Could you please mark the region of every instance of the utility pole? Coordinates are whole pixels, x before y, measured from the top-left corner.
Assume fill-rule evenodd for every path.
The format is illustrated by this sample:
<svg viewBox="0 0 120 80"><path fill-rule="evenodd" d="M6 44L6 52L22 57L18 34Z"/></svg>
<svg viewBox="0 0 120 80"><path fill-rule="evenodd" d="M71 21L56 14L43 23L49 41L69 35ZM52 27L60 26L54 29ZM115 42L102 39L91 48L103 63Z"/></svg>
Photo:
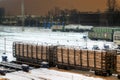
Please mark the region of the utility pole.
<svg viewBox="0 0 120 80"><path fill-rule="evenodd" d="M24 0L21 0L21 10L22 22L22 31L24 31L24 23L25 19L24 8Z"/></svg>
<svg viewBox="0 0 120 80"><path fill-rule="evenodd" d="M115 12L117 7L116 2L116 0L107 0L107 8L108 6L107 11L108 23L109 26L113 26L114 24L114 19L113 21L114 18L115 13L114 15Z"/></svg>
<svg viewBox="0 0 120 80"><path fill-rule="evenodd" d="M4 52L6 55L6 38L4 38Z"/></svg>
<svg viewBox="0 0 120 80"><path fill-rule="evenodd" d="M115 11L116 7L116 0L108 0L107 4L108 8L108 11L111 12Z"/></svg>

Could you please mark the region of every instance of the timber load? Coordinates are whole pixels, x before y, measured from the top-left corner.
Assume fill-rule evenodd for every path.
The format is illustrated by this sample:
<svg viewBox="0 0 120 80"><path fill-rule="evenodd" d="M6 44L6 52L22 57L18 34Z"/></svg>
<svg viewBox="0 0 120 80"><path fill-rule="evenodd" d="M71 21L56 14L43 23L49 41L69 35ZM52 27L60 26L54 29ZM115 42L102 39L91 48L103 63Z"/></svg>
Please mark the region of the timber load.
<svg viewBox="0 0 120 80"><path fill-rule="evenodd" d="M113 70L112 71L116 69L115 63L116 61L116 54L117 54L115 50L99 51L84 50L73 48L63 47L59 47L58 46L56 55L57 57L57 62L56 62L59 68L65 68L70 69L68 68L79 69L86 69L91 70L89 69L96 70L105 71L109 71ZM113 66L114 64L114 68Z"/></svg>
<svg viewBox="0 0 120 80"><path fill-rule="evenodd" d="M44 61L49 62L49 63L51 67L54 63L53 64L54 60L53 56L56 51L56 46L52 46L43 44L42 45L40 44L30 43L18 42L14 42L13 45L13 54L15 58L16 56L17 61L21 61L30 63L35 64L40 64L38 65L42 64L40 63Z"/></svg>

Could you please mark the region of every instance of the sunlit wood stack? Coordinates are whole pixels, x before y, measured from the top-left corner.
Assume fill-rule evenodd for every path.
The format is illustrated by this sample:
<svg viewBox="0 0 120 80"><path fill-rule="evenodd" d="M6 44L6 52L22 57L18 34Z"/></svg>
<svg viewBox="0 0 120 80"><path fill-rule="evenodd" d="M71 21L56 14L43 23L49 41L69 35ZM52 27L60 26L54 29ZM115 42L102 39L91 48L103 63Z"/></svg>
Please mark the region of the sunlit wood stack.
<svg viewBox="0 0 120 80"><path fill-rule="evenodd" d="M45 45L41 45L28 43L24 43L18 42L20 43L16 43L16 48L15 46L16 49L15 50L16 56L28 58L38 59L42 60L40 59L44 60L48 60L49 58L49 54L51 53L50 50L53 49L53 46Z"/></svg>
<svg viewBox="0 0 120 80"><path fill-rule="evenodd" d="M105 51L99 51L85 50L78 49L74 48L62 47L58 47L57 50L57 54L58 58L57 56L58 60L58 64L66 64L72 66L78 66L90 68L97 69L95 68L100 69L106 69L107 63L112 63L107 60L107 59L112 57L110 56L106 56L110 53L108 53Z"/></svg>
<svg viewBox="0 0 120 80"><path fill-rule="evenodd" d="M120 74L120 55L117 55L117 72L119 72Z"/></svg>

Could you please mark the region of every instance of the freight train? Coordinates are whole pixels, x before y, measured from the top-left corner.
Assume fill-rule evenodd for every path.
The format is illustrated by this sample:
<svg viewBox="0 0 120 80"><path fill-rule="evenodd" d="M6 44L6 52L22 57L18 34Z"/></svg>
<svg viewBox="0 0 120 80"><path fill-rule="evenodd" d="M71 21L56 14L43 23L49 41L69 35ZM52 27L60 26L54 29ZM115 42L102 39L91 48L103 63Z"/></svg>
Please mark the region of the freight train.
<svg viewBox="0 0 120 80"><path fill-rule="evenodd" d="M120 31L120 27L97 27L89 26L75 25L68 25L64 26L54 26L51 28L53 32L54 31L69 32L86 32L87 30L88 34L88 37L92 40L103 40L110 41L114 41L113 38L114 34L116 31Z"/></svg>
<svg viewBox="0 0 120 80"><path fill-rule="evenodd" d="M81 49L78 47L62 46L50 45L36 44L21 42L13 42L13 54L16 59L18 62L22 62L26 63L35 64L39 65L44 61L48 62L50 67L54 67L57 66L58 68L65 69L69 69L86 70L91 70L95 71L95 74L98 75L106 76L108 75L112 75L112 73L116 73L119 74L120 72L120 55L116 53L118 52L115 50L91 50Z"/></svg>
<svg viewBox="0 0 120 80"><path fill-rule="evenodd" d="M90 30L94 27L93 26L89 26L77 25L73 25L69 24L71 25L60 26L56 25L57 26L53 26L51 27L52 31L56 31L67 32L81 32L92 31Z"/></svg>

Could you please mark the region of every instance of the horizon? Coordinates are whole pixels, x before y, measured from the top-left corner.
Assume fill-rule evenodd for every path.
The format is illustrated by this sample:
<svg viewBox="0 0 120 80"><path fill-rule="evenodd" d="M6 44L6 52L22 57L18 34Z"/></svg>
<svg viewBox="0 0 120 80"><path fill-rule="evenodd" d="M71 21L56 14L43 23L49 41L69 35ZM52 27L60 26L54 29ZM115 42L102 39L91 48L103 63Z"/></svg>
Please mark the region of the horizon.
<svg viewBox="0 0 120 80"><path fill-rule="evenodd" d="M56 0L58 1L54 0L46 0L42 1L38 0L25 0L25 14L28 15L43 15L47 14L48 11L54 9L55 7L59 7L61 9L67 9L72 10L70 9L75 9L81 12L96 12L98 11L103 12L107 9L107 5L105 4L107 4L106 0L91 0L93 1L87 0L83 0L85 1L79 0L75 0L77 1L71 0ZM21 1L19 0L3 0L1 1L0 2L0 7L6 8L5 9L5 15L21 15Z"/></svg>

